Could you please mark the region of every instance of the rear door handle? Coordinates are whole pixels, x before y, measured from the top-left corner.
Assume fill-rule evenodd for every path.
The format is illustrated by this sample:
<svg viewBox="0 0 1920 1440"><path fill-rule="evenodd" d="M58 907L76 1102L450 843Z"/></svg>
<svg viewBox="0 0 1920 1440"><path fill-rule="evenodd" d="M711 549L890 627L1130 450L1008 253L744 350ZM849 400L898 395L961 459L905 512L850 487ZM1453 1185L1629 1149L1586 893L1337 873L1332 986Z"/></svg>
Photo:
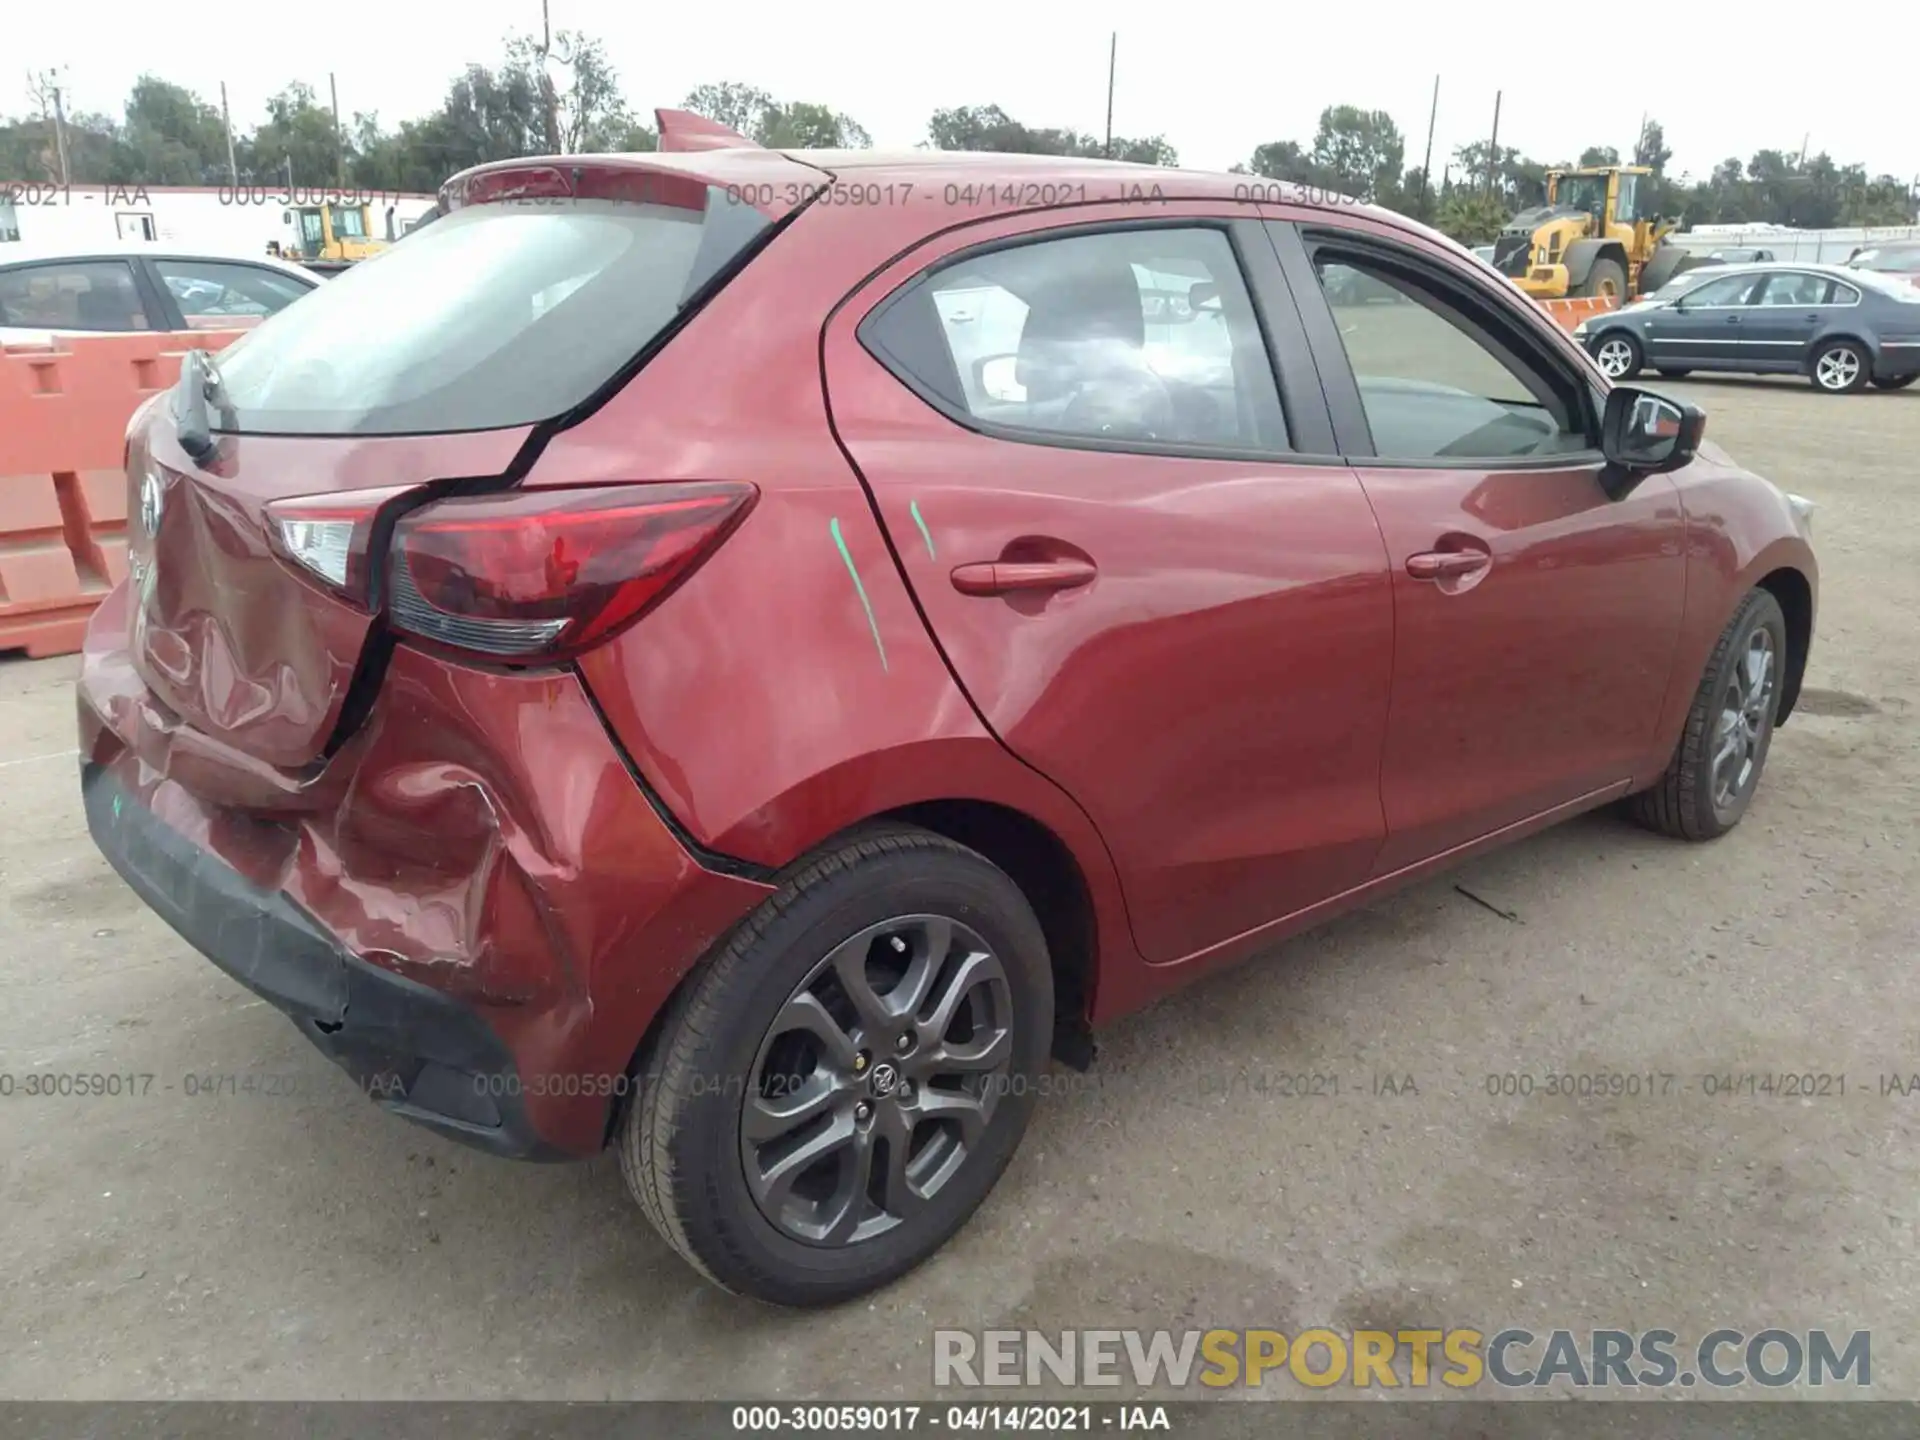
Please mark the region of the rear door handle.
<svg viewBox="0 0 1920 1440"><path fill-rule="evenodd" d="M1490 556L1476 551L1436 551L1417 553L1409 556L1405 565L1407 573L1415 579L1434 580L1463 576L1477 572L1490 564Z"/></svg>
<svg viewBox="0 0 1920 1440"><path fill-rule="evenodd" d="M1096 567L1089 561L1067 559L1042 562L990 562L959 565L951 573L952 585L963 594L987 596L1019 592L1051 591L1075 588L1091 582L1096 576Z"/></svg>

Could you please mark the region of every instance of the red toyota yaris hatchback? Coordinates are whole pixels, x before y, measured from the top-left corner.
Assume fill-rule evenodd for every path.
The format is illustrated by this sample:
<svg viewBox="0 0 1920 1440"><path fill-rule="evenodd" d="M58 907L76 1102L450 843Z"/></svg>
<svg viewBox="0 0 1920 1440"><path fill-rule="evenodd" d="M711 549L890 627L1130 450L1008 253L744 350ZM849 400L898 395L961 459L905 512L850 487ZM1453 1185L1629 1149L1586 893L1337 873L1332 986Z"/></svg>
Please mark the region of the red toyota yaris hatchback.
<svg viewBox="0 0 1920 1440"><path fill-rule="evenodd" d="M1697 410L1607 381L1534 305L1450 242L1397 216L1221 176L1036 157L765 152L666 115L667 154L501 162L454 178L436 223L293 305L143 408L129 430L130 574L92 623L79 695L85 809L98 846L155 911L405 1117L504 1156L583 1157L616 1145L639 1203L669 1243L720 1285L780 1303L823 1303L879 1285L931 1254L981 1203L1020 1141L1045 1066L1089 1063L1088 1028L1341 909L1574 813L1621 798L1669 835L1707 840L1739 822L1802 680L1816 608L1806 506L1702 444Z"/></svg>

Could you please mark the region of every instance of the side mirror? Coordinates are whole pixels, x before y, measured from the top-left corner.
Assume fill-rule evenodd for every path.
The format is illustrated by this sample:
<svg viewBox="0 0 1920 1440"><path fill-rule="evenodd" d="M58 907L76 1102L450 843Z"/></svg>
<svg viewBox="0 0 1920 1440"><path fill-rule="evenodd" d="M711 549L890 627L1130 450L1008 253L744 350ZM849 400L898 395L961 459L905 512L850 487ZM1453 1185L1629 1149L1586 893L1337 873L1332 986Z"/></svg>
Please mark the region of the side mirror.
<svg viewBox="0 0 1920 1440"><path fill-rule="evenodd" d="M1602 423L1602 453L1618 480L1608 489L1613 498L1621 498L1644 476L1679 469L1693 460L1704 433L1705 415L1698 407L1632 386L1619 386L1609 392Z"/></svg>

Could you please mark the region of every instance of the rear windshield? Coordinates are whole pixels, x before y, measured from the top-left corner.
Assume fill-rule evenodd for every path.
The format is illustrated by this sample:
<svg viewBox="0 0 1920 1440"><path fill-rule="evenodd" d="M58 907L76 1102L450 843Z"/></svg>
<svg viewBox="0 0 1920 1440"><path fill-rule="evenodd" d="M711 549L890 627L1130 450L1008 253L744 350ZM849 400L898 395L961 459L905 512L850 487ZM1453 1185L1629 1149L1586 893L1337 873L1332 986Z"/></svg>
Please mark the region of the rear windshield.
<svg viewBox="0 0 1920 1440"><path fill-rule="evenodd" d="M555 418L589 398L670 324L678 313L771 223L756 210L708 186L704 208L605 200L488 203L456 210L273 316L217 357L222 403L215 427L229 432L323 435L403 434L515 427Z"/></svg>

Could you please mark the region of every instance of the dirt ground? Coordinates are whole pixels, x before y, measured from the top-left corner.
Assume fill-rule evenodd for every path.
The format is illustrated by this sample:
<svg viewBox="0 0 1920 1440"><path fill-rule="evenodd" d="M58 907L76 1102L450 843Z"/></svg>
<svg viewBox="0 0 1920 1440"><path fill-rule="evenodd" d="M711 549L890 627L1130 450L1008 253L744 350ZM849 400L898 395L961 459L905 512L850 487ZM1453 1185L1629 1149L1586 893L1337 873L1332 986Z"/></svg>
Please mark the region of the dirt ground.
<svg viewBox="0 0 1920 1440"><path fill-rule="evenodd" d="M1575 822L1334 924L1109 1030L1096 1071L1047 1101L1014 1166L979 1216L933 1263L878 1296L829 1313L797 1317L726 1297L698 1279L645 1227L610 1158L576 1167L525 1167L469 1153L382 1114L269 1008L197 957L137 902L93 850L81 822L72 752L74 659L0 662L0 1072L97 1071L155 1075L142 1098L0 1098L0 1395L16 1398L927 1397L934 1327L1502 1327L1871 1330L1874 1395L1920 1399L1920 1099L1881 1094L1882 1076L1920 1073L1915 703L1920 697L1920 390L1830 399L1793 380L1673 384L1710 410L1709 432L1744 461L1815 499L1824 591L1807 691L1744 826L1710 847L1668 844L1603 813ZM1613 1099L1489 1095L1488 1076L1598 1072L1677 1075L1686 1092ZM1798 1098L1745 1090L1742 1075L1845 1075L1845 1093ZM191 1076L257 1076L256 1093L188 1094ZM1339 1094L1289 1099L1282 1076L1337 1074ZM1700 1076L1729 1077L1735 1094L1704 1095Z"/></svg>

